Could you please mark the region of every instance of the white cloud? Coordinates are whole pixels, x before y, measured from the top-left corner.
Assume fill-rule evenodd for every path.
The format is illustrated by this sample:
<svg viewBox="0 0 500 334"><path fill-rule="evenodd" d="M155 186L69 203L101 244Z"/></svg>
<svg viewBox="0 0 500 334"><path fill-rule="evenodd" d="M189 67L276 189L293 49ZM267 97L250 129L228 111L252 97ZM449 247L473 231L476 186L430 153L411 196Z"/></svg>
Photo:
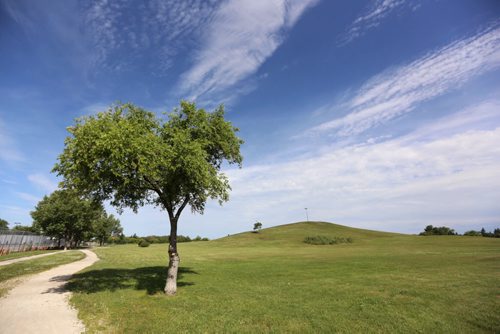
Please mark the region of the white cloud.
<svg viewBox="0 0 500 334"><path fill-rule="evenodd" d="M372 6L365 14L358 17L353 22L349 27L347 31L340 39L340 44L345 44L361 36L368 30L378 26L384 18L396 9L400 7L406 3L406 0L377 0Z"/></svg>
<svg viewBox="0 0 500 334"><path fill-rule="evenodd" d="M83 28L87 41L93 47L92 62L94 66L104 67L111 70L128 70L141 60L155 64L151 70L154 74L163 75L173 64L174 58L183 47L191 47L188 36L193 33L197 33L200 28L211 16L219 1L188 0L190 1L160 0L147 1L138 6L133 2L121 0L115 1L99 0L91 3L84 11L84 23ZM123 21L125 16L129 17L125 25ZM113 57L119 51L120 57ZM138 13L132 16L131 12Z"/></svg>
<svg viewBox="0 0 500 334"><path fill-rule="evenodd" d="M256 220L262 221L265 227L305 220L305 207L309 208L309 219L331 221L341 224L380 230L418 233L428 224L448 226L462 232L468 229L492 228L500 224L500 145L500 121L498 113L499 100L492 100L476 105L442 118L434 120L403 137L340 147L314 147L310 158L299 158L285 162L255 165L226 171L233 188L229 202L220 207L213 201L209 202L203 216L189 214L189 210L183 213L178 233L218 237L251 229ZM146 234L167 234L169 230L166 213L158 208L147 207L140 209L138 216L128 210L120 217L128 235L141 230Z"/></svg>
<svg viewBox="0 0 500 334"><path fill-rule="evenodd" d="M138 66L145 66L153 75L164 76L173 64L175 56L181 51L193 48L193 35L198 35L203 25L210 19L220 0L151 0L138 3L125 0L66 1L46 3L37 1L19 0L0 2L7 14L24 29L27 34L39 39L42 34L51 47L64 49L64 53L74 66L88 74L97 70L118 71L129 71Z"/></svg>
<svg viewBox="0 0 500 334"><path fill-rule="evenodd" d="M313 0L303 1L246 1L230 0L220 6L207 28L202 42L203 46L196 56L194 65L183 75L180 85L180 90L194 99L202 95L207 95L219 93L235 85L255 72L266 59L271 56L283 41L286 31L294 25L307 8L314 5L317 1Z"/></svg>
<svg viewBox="0 0 500 334"><path fill-rule="evenodd" d="M368 80L344 106L349 111L346 116L322 124L312 129L310 133L336 130L337 135L346 136L360 133L410 111L420 103L444 94L458 88L472 78L496 68L500 65L500 28L494 28L482 32L473 36L450 44L445 47L430 53L412 63L386 71Z"/></svg>
<svg viewBox="0 0 500 334"><path fill-rule="evenodd" d="M480 225L500 224L500 145L500 120L495 116L496 127L493 123L490 129L480 129L481 120L490 120L500 103L496 101L485 103L437 121L406 136L377 143L366 143L328 150L317 148L317 155L311 158L267 165L260 165L228 172L233 189L231 203L223 210L225 216L236 217L243 222L261 219L274 225L304 219L304 207L308 207L312 219L326 220L356 226L396 231L417 232L427 224L448 224L455 228L476 228Z"/></svg>
<svg viewBox="0 0 500 334"><path fill-rule="evenodd" d="M45 175L40 173L35 173L37 174L32 174L28 175L28 180L34 184L39 188L49 193L50 193L57 189L58 188L58 184Z"/></svg>

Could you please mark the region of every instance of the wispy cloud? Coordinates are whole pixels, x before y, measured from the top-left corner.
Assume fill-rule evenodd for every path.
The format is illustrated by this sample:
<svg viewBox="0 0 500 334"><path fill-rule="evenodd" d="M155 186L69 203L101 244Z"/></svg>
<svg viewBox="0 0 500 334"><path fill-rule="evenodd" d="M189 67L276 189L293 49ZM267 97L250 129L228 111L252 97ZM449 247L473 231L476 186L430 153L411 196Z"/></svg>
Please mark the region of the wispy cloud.
<svg viewBox="0 0 500 334"><path fill-rule="evenodd" d="M84 10L84 30L88 43L92 45L94 50L92 61L94 65L114 70L126 70L142 62L149 60L154 64L154 73L159 74L165 73L173 64L174 58L181 49L186 47L190 48L188 35L197 32L204 23L209 19L220 1L213 1L191 0L187 1L163 0L154 0L145 2L139 6L135 3L128 1L121 0L110 2L106 0L92 1ZM123 21L125 16L129 17L125 25ZM121 57L113 57L119 53ZM129 15L133 12L138 15Z"/></svg>
<svg viewBox="0 0 500 334"><path fill-rule="evenodd" d="M282 0L278 1L246 1L230 0L220 6L207 28L202 41L203 46L196 55L194 64L182 77L180 84L180 91L184 94L189 94L191 99L195 99L203 95L217 94L235 85L255 72L266 59L271 56L283 41L286 33L297 21L306 10L318 1L313 0L299 1Z"/></svg>
<svg viewBox="0 0 500 334"><path fill-rule="evenodd" d="M445 47L432 52L413 62L384 72L367 81L358 91L343 107L348 112L346 116L319 125L310 130L310 133L330 131L335 131L338 136L348 136L360 133L412 110L420 103L444 94L460 87L470 79L488 71L495 69L500 65L500 28L494 27L473 36L450 44Z"/></svg>
<svg viewBox="0 0 500 334"><path fill-rule="evenodd" d="M57 189L58 188L58 184L45 175L41 173L34 173L36 174L32 174L28 175L28 180L39 188L49 193L50 193Z"/></svg>
<svg viewBox="0 0 500 334"><path fill-rule="evenodd" d="M125 0L67 1L46 3L23 0L8 0L1 3L10 17L16 22L31 36L44 35L45 41L53 47L64 48L64 52L79 69L91 72L96 70L119 71L129 71L141 66L148 68L155 75L164 75L174 63L174 58L180 51L193 48L193 35L198 35L205 22L211 18L212 14L219 6L220 0L187 0L183 1L169 0L153 0L140 3Z"/></svg>
<svg viewBox="0 0 500 334"><path fill-rule="evenodd" d="M361 36L368 30L378 26L386 16L387 16L392 12L403 5L408 2L405 0L378 0L362 15L356 18L346 31L340 38L340 45L348 43L357 38Z"/></svg>
<svg viewBox="0 0 500 334"><path fill-rule="evenodd" d="M7 127L0 118L0 159L8 163L13 162L23 161L25 158L22 153L18 150L17 146L14 140L8 133Z"/></svg>
<svg viewBox="0 0 500 334"><path fill-rule="evenodd" d="M35 204L39 202L40 200L40 198L31 194L23 192L16 192L16 195L20 198L24 200L33 204Z"/></svg>

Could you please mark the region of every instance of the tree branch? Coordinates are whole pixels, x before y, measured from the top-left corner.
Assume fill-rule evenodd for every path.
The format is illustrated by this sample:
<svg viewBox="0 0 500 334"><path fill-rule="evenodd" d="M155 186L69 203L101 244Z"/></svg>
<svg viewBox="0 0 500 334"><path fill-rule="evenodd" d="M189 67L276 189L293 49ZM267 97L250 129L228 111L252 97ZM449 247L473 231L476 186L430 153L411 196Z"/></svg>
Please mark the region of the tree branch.
<svg viewBox="0 0 500 334"><path fill-rule="evenodd" d="M189 201L189 196L186 196L183 202L177 211L175 215L175 219L178 220L178 217L179 219L181 213L188 203Z"/></svg>

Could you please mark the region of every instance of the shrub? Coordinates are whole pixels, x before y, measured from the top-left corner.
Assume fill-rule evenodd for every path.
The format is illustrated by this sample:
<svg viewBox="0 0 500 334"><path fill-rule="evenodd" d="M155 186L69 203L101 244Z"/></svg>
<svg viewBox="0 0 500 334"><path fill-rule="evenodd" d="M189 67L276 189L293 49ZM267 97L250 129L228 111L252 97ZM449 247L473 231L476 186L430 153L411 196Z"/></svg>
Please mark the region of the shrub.
<svg viewBox="0 0 500 334"><path fill-rule="evenodd" d="M465 231L464 236L482 236L481 232L473 230L471 230L466 232Z"/></svg>
<svg viewBox="0 0 500 334"><path fill-rule="evenodd" d="M348 237L347 238L341 237L335 237L331 238L326 236L309 236L304 239L304 242L308 244L319 245L329 245L343 243L351 243L353 242L352 238Z"/></svg>
<svg viewBox="0 0 500 334"><path fill-rule="evenodd" d="M139 240L138 246L141 247L149 247L150 245L150 243L149 242L145 240L141 240L140 242Z"/></svg>
<svg viewBox="0 0 500 334"><path fill-rule="evenodd" d="M456 235L456 232L452 229L448 227L444 226L439 227L435 227L431 225L427 225L423 232L419 234L423 236L436 235Z"/></svg>

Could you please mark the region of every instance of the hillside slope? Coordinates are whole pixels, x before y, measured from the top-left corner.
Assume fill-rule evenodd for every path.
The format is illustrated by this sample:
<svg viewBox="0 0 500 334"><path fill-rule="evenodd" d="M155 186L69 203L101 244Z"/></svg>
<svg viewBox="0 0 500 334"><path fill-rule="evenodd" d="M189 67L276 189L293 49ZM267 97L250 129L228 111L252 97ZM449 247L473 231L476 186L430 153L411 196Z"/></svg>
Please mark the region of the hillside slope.
<svg viewBox="0 0 500 334"><path fill-rule="evenodd" d="M365 240L392 237L402 237L406 235L400 234L361 229L325 222L309 221L311 222L300 222L272 227L263 229L257 233L251 232L245 232L225 237L213 241L217 243L225 243L242 245L249 244L261 241L265 241L268 243L287 243L291 244L302 243L304 239L309 236L315 236L319 235L331 237L349 237L355 240Z"/></svg>

